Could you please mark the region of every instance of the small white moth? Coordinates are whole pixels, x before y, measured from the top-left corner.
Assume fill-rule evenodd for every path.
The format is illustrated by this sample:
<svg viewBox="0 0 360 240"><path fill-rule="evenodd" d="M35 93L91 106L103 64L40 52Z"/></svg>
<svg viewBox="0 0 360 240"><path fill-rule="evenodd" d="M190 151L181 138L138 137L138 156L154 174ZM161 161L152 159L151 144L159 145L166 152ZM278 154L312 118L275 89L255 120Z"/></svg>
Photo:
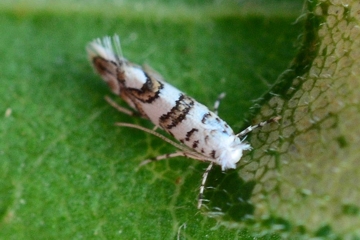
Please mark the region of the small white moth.
<svg viewBox="0 0 360 240"><path fill-rule="evenodd" d="M149 119L155 126L164 130L182 143L176 143L153 130L147 129L133 124L119 123L115 125L136 128L148 132L161 138L173 145L180 151L174 153L162 155L153 159L145 160L142 164L178 156L183 156L194 159L209 162L209 166L204 173L200 189L198 208L202 206L204 188L207 176L213 165L220 165L223 170L236 168L236 164L241 158L244 150L250 150L251 146L239 139L257 127L261 127L270 122L277 121L279 116L256 125L249 127L236 135L224 120L219 118L215 113L220 101L215 102L215 112L211 112L208 108L164 81L160 75L148 68L139 66L130 62L122 57L119 38L116 34L112 39L108 36L102 39L96 39L87 46L88 55L96 71L110 87L113 93L120 96L124 100L144 118ZM136 115L131 111L119 106L107 97L108 102L120 111L130 115ZM220 100L225 94L221 94Z"/></svg>

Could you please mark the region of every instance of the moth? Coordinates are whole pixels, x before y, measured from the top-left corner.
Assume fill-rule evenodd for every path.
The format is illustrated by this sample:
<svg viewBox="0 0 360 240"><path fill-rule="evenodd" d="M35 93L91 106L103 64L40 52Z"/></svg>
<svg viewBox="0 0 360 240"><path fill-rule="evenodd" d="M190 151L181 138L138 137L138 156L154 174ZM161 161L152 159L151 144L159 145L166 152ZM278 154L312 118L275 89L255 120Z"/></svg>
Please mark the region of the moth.
<svg viewBox="0 0 360 240"><path fill-rule="evenodd" d="M157 136L176 147L178 151L146 160L141 164L181 156L210 163L202 177L198 202L198 208L202 207L204 189L208 174L214 164L221 166L222 170L234 169L242 157L244 151L252 149L250 145L242 140L252 130L278 120L279 116L249 127L236 135L228 124L217 115L217 110L220 101L225 95L221 94L212 112L205 106L176 88L165 81L161 75L147 67L142 67L130 62L122 56L119 38L116 34L113 38L107 37L96 39L89 43L87 47L88 56L95 70L109 86L112 92L122 98L135 112L117 105L111 98L106 98L109 103L121 112L132 116L137 114L153 123L155 127L163 130L175 138L179 143L173 141L154 130L148 129L134 124L124 123L116 123L117 126L136 128Z"/></svg>

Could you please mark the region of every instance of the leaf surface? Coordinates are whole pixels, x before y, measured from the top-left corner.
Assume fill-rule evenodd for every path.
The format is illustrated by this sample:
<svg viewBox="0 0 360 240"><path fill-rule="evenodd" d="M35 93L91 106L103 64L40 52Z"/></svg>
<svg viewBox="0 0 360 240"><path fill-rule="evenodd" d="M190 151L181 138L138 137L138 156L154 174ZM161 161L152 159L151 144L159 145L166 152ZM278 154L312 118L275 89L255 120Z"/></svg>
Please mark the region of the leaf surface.
<svg viewBox="0 0 360 240"><path fill-rule="evenodd" d="M320 1L309 4L303 21L293 24L301 13L301 1L166 1L121 1L2 1L0 11L0 29L3 34L0 40L1 71L0 78L0 111L2 119L0 127L0 239L77 239L81 238L168 239L233 238L250 239L254 236L279 238L289 236L353 236L359 223L359 195L357 162L359 137L359 107L358 102L359 67L358 6L356 1L341 4L334 1ZM152 128L152 123L120 114L102 99L110 91L93 72L86 58L85 45L92 39L115 33L120 34L124 56L139 64L146 63L159 72L172 84L208 106L212 105L218 94L226 92L227 96L220 105L220 115L236 132L250 124L243 119L251 119L249 109L253 107L254 123L279 115L283 117L278 126L273 124L251 134L247 140L255 148L242 160L238 169L224 174L218 168L211 172L206 195L210 202L200 212L196 209L198 189L206 164L183 158L179 158L139 167L139 163L146 158L173 151L172 147L153 137L133 129L117 128L113 124L120 121L133 123ZM268 94L263 95L280 74L281 78ZM304 40L297 38L301 31L305 22ZM254 106L253 100L260 99Z"/></svg>

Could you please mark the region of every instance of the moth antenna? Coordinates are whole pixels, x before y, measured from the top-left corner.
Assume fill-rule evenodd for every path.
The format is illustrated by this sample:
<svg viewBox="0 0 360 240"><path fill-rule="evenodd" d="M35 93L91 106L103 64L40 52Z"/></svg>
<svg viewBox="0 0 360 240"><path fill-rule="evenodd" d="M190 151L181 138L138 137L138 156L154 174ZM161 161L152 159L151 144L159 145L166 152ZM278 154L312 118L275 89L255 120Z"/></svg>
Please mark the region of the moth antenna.
<svg viewBox="0 0 360 240"><path fill-rule="evenodd" d="M239 133L235 135L238 137L242 137L249 133L250 132L257 128L260 128L264 126L273 122L277 122L283 117L279 116L275 116L277 117L274 117L266 121L261 122L258 124L251 126L248 127Z"/></svg>

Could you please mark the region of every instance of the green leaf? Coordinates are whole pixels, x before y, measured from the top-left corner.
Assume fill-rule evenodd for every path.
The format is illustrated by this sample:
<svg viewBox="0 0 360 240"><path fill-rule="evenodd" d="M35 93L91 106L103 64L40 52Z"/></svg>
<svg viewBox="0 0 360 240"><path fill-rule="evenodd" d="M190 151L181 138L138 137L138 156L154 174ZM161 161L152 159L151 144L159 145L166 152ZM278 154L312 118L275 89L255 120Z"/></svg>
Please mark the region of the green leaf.
<svg viewBox="0 0 360 240"><path fill-rule="evenodd" d="M280 238L290 236L342 237L355 235L359 224L359 198L357 162L359 95L356 91L359 82L358 7L356 1L343 4L325 2L311 2L302 22L292 25L301 13L301 1L179 1L71 1L5 1L0 2L0 54L2 58L0 78L0 114L0 239L77 239L81 238L162 239L238 238L251 239L255 236ZM115 122L129 122L152 128L151 123L119 113L102 99L110 91L91 68L86 58L85 45L92 39L116 33L120 35L125 57L139 64L148 64L162 74L170 83L211 107L220 92L228 93L220 107L220 116L237 131L246 125L242 119L250 116L249 108L253 105L254 123L279 115L283 117L279 125L273 124L249 135L248 139L254 148L241 162L239 169L223 173L217 167L210 174L206 196L209 202L200 212L196 209L198 190L202 174L206 164L183 158L172 159L139 167L139 163L149 157L174 151L172 147L153 137L133 129L114 127ZM268 94L262 95L280 74L279 81ZM304 40L296 39L302 30L305 21ZM297 56L295 45L302 43ZM255 106L252 101L261 98ZM292 65L285 71L294 57Z"/></svg>

